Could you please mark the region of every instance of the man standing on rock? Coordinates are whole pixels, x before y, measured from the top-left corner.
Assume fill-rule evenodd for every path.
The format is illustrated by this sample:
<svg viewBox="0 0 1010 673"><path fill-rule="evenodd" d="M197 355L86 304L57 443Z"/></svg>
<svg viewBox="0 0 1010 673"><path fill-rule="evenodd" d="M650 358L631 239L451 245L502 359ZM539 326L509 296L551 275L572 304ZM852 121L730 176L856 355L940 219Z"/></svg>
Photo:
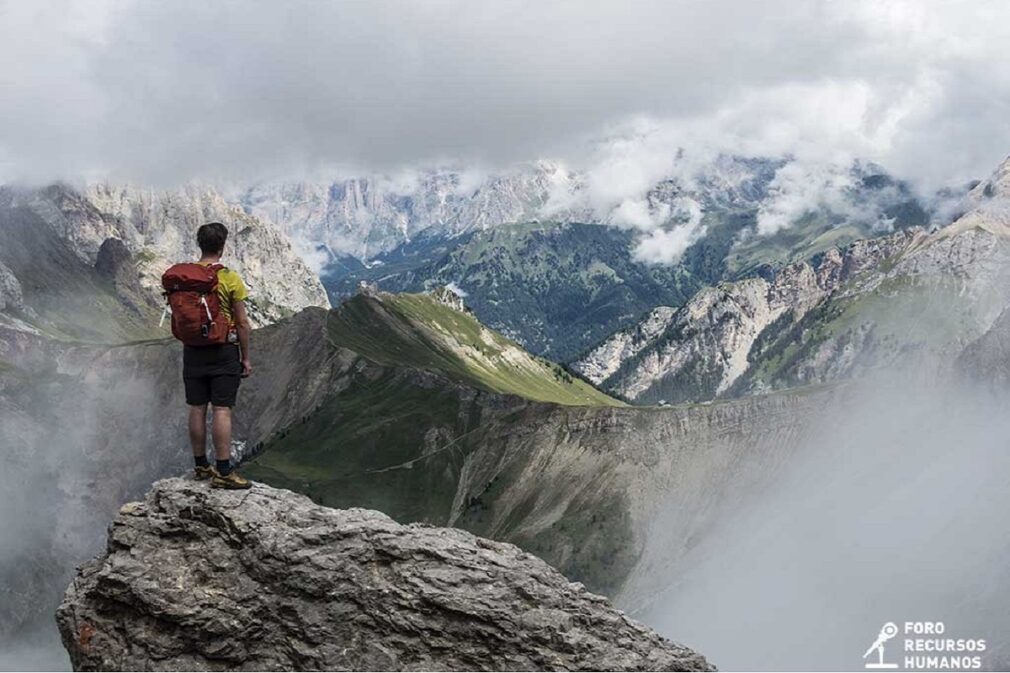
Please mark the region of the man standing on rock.
<svg viewBox="0 0 1010 673"><path fill-rule="evenodd" d="M172 333L184 343L183 367L186 401L189 406L188 429L195 465L195 477L199 480L210 479L212 488L247 489L252 485L231 466L232 413L241 379L251 374L249 340L251 328L245 304L249 294L240 276L220 263L229 231L223 224L213 221L200 227L196 235L202 258L196 263L176 264L165 272L162 281L172 314ZM207 404L212 406L212 436L217 464L211 465L206 455Z"/></svg>

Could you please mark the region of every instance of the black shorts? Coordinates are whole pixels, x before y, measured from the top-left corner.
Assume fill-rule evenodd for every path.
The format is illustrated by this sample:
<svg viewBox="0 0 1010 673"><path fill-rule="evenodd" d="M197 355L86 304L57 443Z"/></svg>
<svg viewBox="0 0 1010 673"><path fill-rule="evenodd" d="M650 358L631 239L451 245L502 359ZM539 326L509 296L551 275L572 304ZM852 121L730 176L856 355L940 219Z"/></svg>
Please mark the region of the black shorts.
<svg viewBox="0 0 1010 673"><path fill-rule="evenodd" d="M233 407L236 401L237 393L241 380L242 369L238 346L233 344L223 344L213 346L199 347L185 346L183 356L183 374L187 405L201 406L210 403L216 407Z"/></svg>

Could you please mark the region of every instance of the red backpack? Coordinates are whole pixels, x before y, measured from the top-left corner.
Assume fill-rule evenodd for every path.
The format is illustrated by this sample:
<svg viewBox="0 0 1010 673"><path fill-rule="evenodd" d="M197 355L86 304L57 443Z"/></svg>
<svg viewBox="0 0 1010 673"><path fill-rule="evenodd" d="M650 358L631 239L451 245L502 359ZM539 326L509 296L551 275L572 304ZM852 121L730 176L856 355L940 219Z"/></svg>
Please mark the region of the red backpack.
<svg viewBox="0 0 1010 673"><path fill-rule="evenodd" d="M229 339L230 323L220 311L220 301L218 293L218 270L225 268L219 264L205 266L194 263L182 263L171 266L162 276L162 283L172 316L171 325L173 335L185 344L191 346L204 346L227 343Z"/></svg>

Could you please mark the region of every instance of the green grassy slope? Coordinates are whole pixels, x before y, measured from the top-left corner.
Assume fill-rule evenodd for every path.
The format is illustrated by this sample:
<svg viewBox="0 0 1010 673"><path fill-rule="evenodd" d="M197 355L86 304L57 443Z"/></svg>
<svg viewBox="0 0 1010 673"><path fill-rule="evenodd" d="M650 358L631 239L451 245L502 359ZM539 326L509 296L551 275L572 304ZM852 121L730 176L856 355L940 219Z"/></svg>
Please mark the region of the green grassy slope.
<svg viewBox="0 0 1010 673"><path fill-rule="evenodd" d="M678 305L704 284L683 268L641 263L633 257L634 236L631 232L612 227L588 224L527 223L501 226L455 238L436 246L425 240L405 246L366 271L335 273L323 279L333 300L353 292L359 278L376 282L381 289L397 292L414 292L454 282L469 292L467 302L481 322L518 340L529 351L564 362L618 329L632 323L657 304Z"/></svg>
<svg viewBox="0 0 1010 673"><path fill-rule="evenodd" d="M443 522L450 508L463 455L473 447L449 439L466 433L467 427L458 396L449 388L426 389L414 385L390 371L377 380L356 379L348 388L328 398L317 412L284 432L246 469L251 478L307 494L318 503L334 507L358 506L378 509L401 521ZM432 437L435 451L426 451L426 435L437 426L447 437Z"/></svg>
<svg viewBox="0 0 1010 673"><path fill-rule="evenodd" d="M243 471L252 479L305 494L317 502L335 508L364 507L381 510L399 521L451 525L485 536L514 543L554 564L567 576L605 593L615 592L633 566L637 551L630 525L626 496L614 487L612 466L617 460L617 452L590 451L584 464L571 464L572 456L560 447L569 415L608 413L613 409L546 405L483 393L408 369L375 367L356 372L347 386L329 396L316 411L280 434ZM565 467L561 476L546 471L555 459Z"/></svg>
<svg viewBox="0 0 1010 673"><path fill-rule="evenodd" d="M626 574L634 557L628 538L626 504L601 484L536 490L541 515L533 526L524 512L534 504L529 496L518 497L514 490L528 481L519 477L538 453L521 438L551 414L606 412L623 405L556 365L527 353L510 340L480 324L469 312L458 310L429 294L379 294L358 294L325 316L325 339L334 355L307 355L298 368L321 371L320 357L345 363L314 410L270 439L244 470L252 479L300 492L329 507L373 507L403 522L420 521L440 525L452 524L501 539L512 540L558 564L564 572L601 590L613 590ZM550 440L545 454L554 454L557 446Z"/></svg>
<svg viewBox="0 0 1010 673"><path fill-rule="evenodd" d="M470 314L441 303L428 294L382 294L378 296L358 295L348 300L331 315L328 332L335 343L350 349L379 364L419 368L440 372L453 380L493 392L517 395L530 400L570 405L600 405L613 406L622 404L564 370L561 366L531 355L507 338L485 327Z"/></svg>

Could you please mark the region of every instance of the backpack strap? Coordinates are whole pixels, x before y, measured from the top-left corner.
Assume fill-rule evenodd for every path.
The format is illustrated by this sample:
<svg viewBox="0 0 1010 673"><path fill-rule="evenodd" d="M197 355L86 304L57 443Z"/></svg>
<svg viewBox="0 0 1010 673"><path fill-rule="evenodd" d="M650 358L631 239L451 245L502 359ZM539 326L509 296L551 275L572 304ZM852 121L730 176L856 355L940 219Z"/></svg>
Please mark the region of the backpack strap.
<svg viewBox="0 0 1010 673"><path fill-rule="evenodd" d="M206 268L214 273L215 284L219 284L218 272L228 269L225 265L218 263L214 264L209 264Z"/></svg>

